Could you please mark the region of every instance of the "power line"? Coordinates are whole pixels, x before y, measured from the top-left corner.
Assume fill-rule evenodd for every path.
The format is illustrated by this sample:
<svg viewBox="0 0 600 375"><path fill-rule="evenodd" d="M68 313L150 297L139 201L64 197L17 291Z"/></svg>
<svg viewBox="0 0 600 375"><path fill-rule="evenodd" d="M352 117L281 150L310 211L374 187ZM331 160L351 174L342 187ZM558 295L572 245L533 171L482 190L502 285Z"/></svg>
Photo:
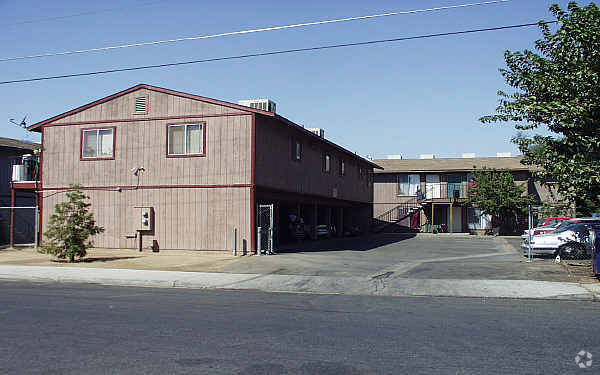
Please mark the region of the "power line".
<svg viewBox="0 0 600 375"><path fill-rule="evenodd" d="M45 18L41 19L17 22L16 23L1 25L4 26L11 26L49 21L65 19L82 16L86 16L101 13L109 12L131 8L133 6L124 6L122 7L103 9L78 13L67 15L52 17ZM164 2L162 0L160 1L153 1L140 3L134 5L136 8L139 7L151 5Z"/></svg>
<svg viewBox="0 0 600 375"><path fill-rule="evenodd" d="M237 31L206 35L147 42L141 42L119 45L86 49L51 53L46 53L24 56L4 58L0 58L0 62L40 58L45 57L79 54L111 50L170 43L205 39L262 32L272 31L295 28L327 24L379 18L399 15L412 14L444 10L470 7L477 6L489 5L508 2L513 0L493 0L489 1L457 5L432 8L394 12L370 15L320 21L317 21L295 24Z"/></svg>
<svg viewBox="0 0 600 375"><path fill-rule="evenodd" d="M479 29L431 34L408 37L404 37L389 39L350 43L322 46L292 49L233 56L213 58L181 62L152 65L124 68L120 68L93 72L69 74L7 81L0 81L0 84L20 83L47 80L104 74L149 69L202 63L220 61L284 54L311 51L315 51L328 49L376 44L428 38L449 36L482 32L503 30L534 26L542 24L550 24L557 23L557 21L539 21L541 22Z"/></svg>

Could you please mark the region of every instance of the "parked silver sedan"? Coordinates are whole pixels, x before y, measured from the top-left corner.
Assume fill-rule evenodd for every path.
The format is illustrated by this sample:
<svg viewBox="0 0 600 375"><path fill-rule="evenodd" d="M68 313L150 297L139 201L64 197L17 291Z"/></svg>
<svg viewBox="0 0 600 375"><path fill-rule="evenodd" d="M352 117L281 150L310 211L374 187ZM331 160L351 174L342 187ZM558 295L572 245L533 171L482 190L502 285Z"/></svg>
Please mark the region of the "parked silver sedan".
<svg viewBox="0 0 600 375"><path fill-rule="evenodd" d="M568 224L564 223L551 233L533 236L531 242L531 252L535 255L559 255L563 258L583 258L589 256L585 244L589 236L589 226L593 224L599 224L600 220L596 219L577 219L578 222ZM528 239L525 239L522 244L524 255L528 255L529 248Z"/></svg>

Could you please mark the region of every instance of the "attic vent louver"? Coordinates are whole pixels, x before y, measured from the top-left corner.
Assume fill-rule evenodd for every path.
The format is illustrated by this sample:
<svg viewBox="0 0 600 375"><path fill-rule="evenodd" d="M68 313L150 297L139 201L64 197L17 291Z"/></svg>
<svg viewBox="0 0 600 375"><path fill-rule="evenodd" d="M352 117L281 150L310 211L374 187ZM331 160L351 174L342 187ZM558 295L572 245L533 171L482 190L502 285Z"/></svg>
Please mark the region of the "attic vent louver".
<svg viewBox="0 0 600 375"><path fill-rule="evenodd" d="M148 97L146 96L139 96L135 98L135 113L138 114L146 114L148 110Z"/></svg>

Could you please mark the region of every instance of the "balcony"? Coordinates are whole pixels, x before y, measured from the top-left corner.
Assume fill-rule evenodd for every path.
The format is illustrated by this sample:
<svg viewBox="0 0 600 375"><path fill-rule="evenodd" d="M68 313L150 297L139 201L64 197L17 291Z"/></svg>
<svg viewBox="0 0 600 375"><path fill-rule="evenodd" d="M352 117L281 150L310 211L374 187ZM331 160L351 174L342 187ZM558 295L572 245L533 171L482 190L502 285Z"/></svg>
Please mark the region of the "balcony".
<svg viewBox="0 0 600 375"><path fill-rule="evenodd" d="M39 157L31 154L26 154L21 156L9 159L11 166L11 181L13 189L35 189L39 178Z"/></svg>
<svg viewBox="0 0 600 375"><path fill-rule="evenodd" d="M469 198L470 190L470 184L465 182L456 183L440 182L438 183L427 183L425 187L425 194L419 197L419 201L430 202L440 202L463 201Z"/></svg>

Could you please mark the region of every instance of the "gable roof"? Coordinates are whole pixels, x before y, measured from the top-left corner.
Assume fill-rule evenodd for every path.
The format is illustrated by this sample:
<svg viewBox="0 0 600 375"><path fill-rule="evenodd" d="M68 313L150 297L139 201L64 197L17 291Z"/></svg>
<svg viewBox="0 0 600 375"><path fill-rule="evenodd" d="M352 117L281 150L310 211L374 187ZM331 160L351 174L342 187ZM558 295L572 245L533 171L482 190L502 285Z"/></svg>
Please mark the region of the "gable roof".
<svg viewBox="0 0 600 375"><path fill-rule="evenodd" d="M41 146L39 144L27 142L15 139L0 137L0 147L4 147L11 148L27 150L32 150L32 151L40 148Z"/></svg>
<svg viewBox="0 0 600 375"><path fill-rule="evenodd" d="M515 157L492 157L470 158L450 158L428 159L394 159L376 160L374 161L384 169L376 173L421 172L451 172L472 171L476 167L479 169L485 167L491 169L502 169L514 171L526 171L531 170L531 167L521 164L522 156Z"/></svg>
<svg viewBox="0 0 600 375"><path fill-rule="evenodd" d="M281 116L274 113L228 102L200 96L163 88L146 84L138 84L138 85L97 100L69 111L36 123L26 128L30 131L40 131L41 127L66 117L86 110L92 107L131 93L141 89L146 89L152 91L205 102L261 115L272 117L289 126L291 126L305 132L323 142L352 157L359 159L372 167L382 169L378 165L328 140L321 138L304 128Z"/></svg>
<svg viewBox="0 0 600 375"><path fill-rule="evenodd" d="M138 84L138 85L97 100L69 111L39 122L29 126L26 130L35 131L40 131L39 128L44 125L54 122L68 116L70 116L86 110L95 106L142 89L146 89L148 90L181 97L205 102L254 113L266 115L274 115L272 113L248 107L227 102L172 90L145 84Z"/></svg>

